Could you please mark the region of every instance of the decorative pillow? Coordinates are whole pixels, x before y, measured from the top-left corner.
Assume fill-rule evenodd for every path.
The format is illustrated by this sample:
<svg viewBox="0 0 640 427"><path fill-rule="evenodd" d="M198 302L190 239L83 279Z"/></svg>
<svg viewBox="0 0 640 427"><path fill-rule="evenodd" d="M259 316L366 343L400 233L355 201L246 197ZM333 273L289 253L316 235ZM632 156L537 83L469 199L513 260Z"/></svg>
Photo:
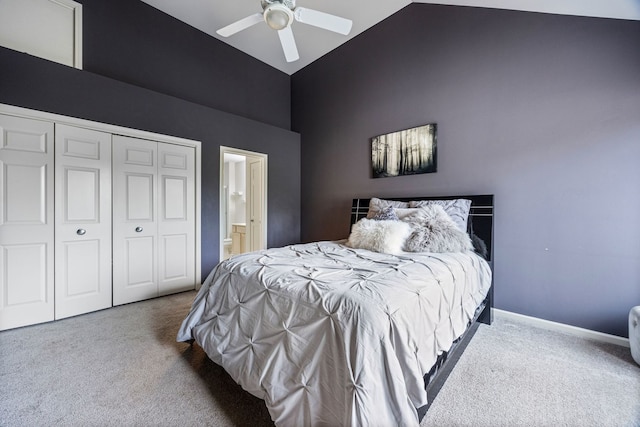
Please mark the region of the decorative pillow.
<svg viewBox="0 0 640 427"><path fill-rule="evenodd" d="M467 222L471 204L471 200L465 199L455 199L451 200L434 200L412 201L410 203L410 208L418 208L433 205L438 205L443 207L445 211L454 221L461 230L465 232L467 231Z"/></svg>
<svg viewBox="0 0 640 427"><path fill-rule="evenodd" d="M400 220L403 220L410 215L415 213L421 208L394 208L395 213Z"/></svg>
<svg viewBox="0 0 640 427"><path fill-rule="evenodd" d="M387 206L376 212L370 219L377 220L387 220L398 221L399 219L397 215L393 206Z"/></svg>
<svg viewBox="0 0 640 427"><path fill-rule="evenodd" d="M369 208L367 218L371 219L375 215L381 210L389 206L396 208L409 208L409 202L404 202L391 200L387 200L376 198L372 198L369 204Z"/></svg>
<svg viewBox="0 0 640 427"><path fill-rule="evenodd" d="M383 220L374 220L363 218L353 225L351 233L347 242L347 245L353 248L367 249L372 251L393 254L401 254L405 241L411 232L411 226L407 223L399 221Z"/></svg>
<svg viewBox="0 0 640 427"><path fill-rule="evenodd" d="M447 252L462 252L472 250L473 246L470 237L466 232L459 229L457 225L445 211L442 206L435 204L431 204L420 209L416 212L405 218L406 222L411 225L413 231L407 239L405 243L404 250L412 252L434 252L438 253Z"/></svg>

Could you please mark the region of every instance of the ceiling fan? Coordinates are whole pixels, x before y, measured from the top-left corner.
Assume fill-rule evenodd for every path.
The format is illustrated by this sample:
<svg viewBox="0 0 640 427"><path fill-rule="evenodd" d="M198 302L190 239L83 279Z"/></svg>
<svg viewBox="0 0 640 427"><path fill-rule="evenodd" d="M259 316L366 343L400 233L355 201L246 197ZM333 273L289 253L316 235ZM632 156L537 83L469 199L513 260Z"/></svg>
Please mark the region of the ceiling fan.
<svg viewBox="0 0 640 427"><path fill-rule="evenodd" d="M218 30L217 34L223 37L228 37L263 21L272 29L277 30L287 63L298 60L299 56L294 36L291 27L293 20L345 35L349 34L352 26L352 21L348 19L311 9L295 6L295 0L261 0L263 12L248 16Z"/></svg>

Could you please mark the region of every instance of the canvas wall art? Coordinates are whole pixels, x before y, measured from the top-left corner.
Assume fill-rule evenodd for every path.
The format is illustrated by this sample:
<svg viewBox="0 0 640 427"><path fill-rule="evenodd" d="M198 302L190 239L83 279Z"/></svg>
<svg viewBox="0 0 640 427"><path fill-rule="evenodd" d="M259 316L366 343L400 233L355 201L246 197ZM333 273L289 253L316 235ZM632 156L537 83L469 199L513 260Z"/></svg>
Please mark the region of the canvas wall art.
<svg viewBox="0 0 640 427"><path fill-rule="evenodd" d="M372 170L374 178L429 173L437 172L437 124L428 124L422 126L378 136L371 139Z"/></svg>

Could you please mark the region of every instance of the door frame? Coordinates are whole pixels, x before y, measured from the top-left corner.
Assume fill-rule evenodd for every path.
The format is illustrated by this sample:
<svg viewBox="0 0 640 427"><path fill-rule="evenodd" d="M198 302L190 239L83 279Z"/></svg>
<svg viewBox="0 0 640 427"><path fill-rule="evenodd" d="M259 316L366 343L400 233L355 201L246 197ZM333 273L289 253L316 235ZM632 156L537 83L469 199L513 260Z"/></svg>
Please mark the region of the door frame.
<svg viewBox="0 0 640 427"><path fill-rule="evenodd" d="M195 281L196 289L200 288L202 280L201 271L201 178L202 173L201 162L202 154L201 141L165 135L152 132L134 129L56 114L4 104L0 103L0 114L20 117L85 128L125 136L191 147L195 148Z"/></svg>
<svg viewBox="0 0 640 427"><path fill-rule="evenodd" d="M263 168L262 190L263 195L262 214L263 221L262 224L262 234L263 250L267 245L268 216L267 218L268 206L268 155L266 154L220 145L220 163L219 186L219 234L219 255L218 262L223 261L224 249L224 238L223 234L225 217L223 212L224 200L224 153L239 155L249 158L256 158L261 160ZM249 198L248 189L245 191L247 200Z"/></svg>

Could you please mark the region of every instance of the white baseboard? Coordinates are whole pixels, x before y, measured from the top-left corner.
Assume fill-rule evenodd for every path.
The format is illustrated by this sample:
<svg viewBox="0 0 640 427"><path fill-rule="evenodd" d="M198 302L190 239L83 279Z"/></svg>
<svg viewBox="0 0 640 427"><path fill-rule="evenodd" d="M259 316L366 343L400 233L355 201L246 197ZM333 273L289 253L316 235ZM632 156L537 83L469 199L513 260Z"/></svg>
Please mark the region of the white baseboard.
<svg viewBox="0 0 640 427"><path fill-rule="evenodd" d="M629 348L630 346L629 339L573 326L515 313L499 309L494 308L493 312L495 316L507 320L511 319L542 328L567 333L587 339L623 346Z"/></svg>

